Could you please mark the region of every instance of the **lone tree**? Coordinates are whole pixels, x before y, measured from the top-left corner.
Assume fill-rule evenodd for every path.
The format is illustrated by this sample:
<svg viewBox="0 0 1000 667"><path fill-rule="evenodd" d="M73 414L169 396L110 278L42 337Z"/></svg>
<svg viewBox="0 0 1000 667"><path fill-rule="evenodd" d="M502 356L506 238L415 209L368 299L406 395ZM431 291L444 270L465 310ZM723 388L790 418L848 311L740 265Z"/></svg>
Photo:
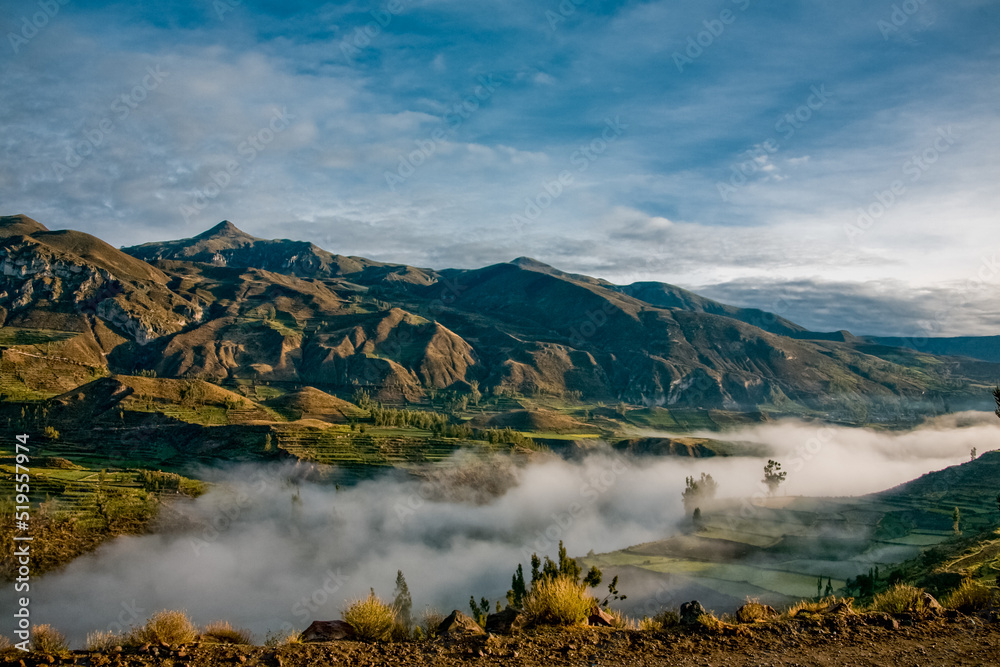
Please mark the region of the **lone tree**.
<svg viewBox="0 0 1000 667"><path fill-rule="evenodd" d="M953 524L953 530L956 535L961 535L960 523L961 525L961 515L959 507L955 507L952 514Z"/></svg>
<svg viewBox="0 0 1000 667"><path fill-rule="evenodd" d="M404 576L401 570L398 570L396 579L394 605L398 611L398 618L405 629L409 632L412 625L412 599Z"/></svg>
<svg viewBox="0 0 1000 667"><path fill-rule="evenodd" d="M782 482L786 479L787 473L781 470L781 464L774 460L769 460L764 469L764 477L762 481L768 488L768 493L773 496Z"/></svg>
<svg viewBox="0 0 1000 667"><path fill-rule="evenodd" d="M682 494L682 499L686 513L698 507L704 502L713 500L717 493L718 485L710 474L701 473L700 479L696 480L693 476L686 477L686 487Z"/></svg>

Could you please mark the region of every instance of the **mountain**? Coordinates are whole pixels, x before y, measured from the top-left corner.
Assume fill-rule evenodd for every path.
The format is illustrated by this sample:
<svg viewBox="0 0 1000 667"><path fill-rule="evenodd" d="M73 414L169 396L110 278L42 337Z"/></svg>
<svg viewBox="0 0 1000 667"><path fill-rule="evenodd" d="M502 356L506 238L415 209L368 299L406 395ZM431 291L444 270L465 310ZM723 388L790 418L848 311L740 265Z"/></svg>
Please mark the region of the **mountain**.
<svg viewBox="0 0 1000 667"><path fill-rule="evenodd" d="M143 261L172 260L206 263L216 266L259 269L301 277L314 278L329 278L349 275L368 281L381 279L411 281L427 285L434 280L430 272L401 265L390 265L362 258L334 255L306 241L258 239L244 232L227 220L196 236L173 241L148 243L123 249L127 253Z"/></svg>
<svg viewBox="0 0 1000 667"><path fill-rule="evenodd" d="M944 355L961 356L993 362L1000 363L1000 336L978 336L974 337L940 337L924 338L914 337L910 338L898 337L866 337L867 341L882 345L907 348L919 352L924 352L937 355Z"/></svg>
<svg viewBox="0 0 1000 667"><path fill-rule="evenodd" d="M137 246L120 251L87 234L69 231L53 232L27 217L0 218L0 266L4 272L0 305L6 326L73 331L95 351L87 363L118 373L153 372L161 378L201 378L216 382L246 380L306 385L329 392L366 388L385 400L422 400L432 391L563 396L585 400L737 410L817 410L850 419L940 407L948 396L954 406L988 397L987 387L1000 375L1000 366L967 358L936 356L856 338L847 333L817 334L767 312L724 305L670 285L646 282L625 286L559 270L527 257L474 270L432 270L335 255L306 242L257 239L226 221L193 238Z"/></svg>

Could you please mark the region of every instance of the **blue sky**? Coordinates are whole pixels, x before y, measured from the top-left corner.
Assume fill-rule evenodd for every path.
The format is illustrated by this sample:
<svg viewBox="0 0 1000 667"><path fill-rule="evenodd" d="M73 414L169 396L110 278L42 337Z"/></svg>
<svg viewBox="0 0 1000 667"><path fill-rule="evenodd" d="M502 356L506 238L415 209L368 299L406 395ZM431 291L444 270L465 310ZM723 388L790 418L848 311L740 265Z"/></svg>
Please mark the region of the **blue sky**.
<svg viewBox="0 0 1000 667"><path fill-rule="evenodd" d="M870 333L935 335L997 333L998 310L1000 84L1000 4L994 1L672 2L394 0L327 4L222 0L147 4L8 0L3 7L0 82L0 213L28 213L51 228L80 228L119 246L193 235L226 218L257 236L308 239L333 252L434 267L474 267L527 255L569 270L619 281L664 280L734 303L769 308L812 327Z"/></svg>

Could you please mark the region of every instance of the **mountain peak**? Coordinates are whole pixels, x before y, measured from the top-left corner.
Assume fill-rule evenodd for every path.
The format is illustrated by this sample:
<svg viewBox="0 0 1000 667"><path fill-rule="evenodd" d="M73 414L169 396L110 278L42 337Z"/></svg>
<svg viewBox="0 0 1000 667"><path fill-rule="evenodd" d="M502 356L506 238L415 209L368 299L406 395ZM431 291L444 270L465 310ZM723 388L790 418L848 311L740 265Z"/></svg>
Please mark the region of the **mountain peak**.
<svg viewBox="0 0 1000 667"><path fill-rule="evenodd" d="M8 216L0 216L0 236L14 236L18 235L29 236L34 233L50 231L45 226L29 217L22 214Z"/></svg>
<svg viewBox="0 0 1000 667"><path fill-rule="evenodd" d="M554 269L551 266L530 257L522 256L508 262L511 264L524 269L533 270L539 270L548 271Z"/></svg>
<svg viewBox="0 0 1000 667"><path fill-rule="evenodd" d="M241 230L228 220L224 220L206 231L194 237L196 239L203 239L224 237L252 239L255 238Z"/></svg>

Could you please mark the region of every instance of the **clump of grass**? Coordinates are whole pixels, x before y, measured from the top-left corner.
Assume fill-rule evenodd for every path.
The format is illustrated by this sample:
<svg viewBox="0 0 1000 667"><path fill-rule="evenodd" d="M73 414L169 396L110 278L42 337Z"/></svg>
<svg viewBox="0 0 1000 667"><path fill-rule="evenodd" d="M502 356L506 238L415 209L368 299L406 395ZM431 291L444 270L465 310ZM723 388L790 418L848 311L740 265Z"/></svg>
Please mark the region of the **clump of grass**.
<svg viewBox="0 0 1000 667"><path fill-rule="evenodd" d="M899 583L892 588L875 596L870 606L870 611L882 612L897 615L909 612L918 612L924 610L923 590L907 584Z"/></svg>
<svg viewBox="0 0 1000 667"><path fill-rule="evenodd" d="M86 638L86 650L94 652L107 652L119 646L124 646L128 644L126 635L116 633L109 631L95 631L88 634Z"/></svg>
<svg viewBox="0 0 1000 667"><path fill-rule="evenodd" d="M227 621L216 621L205 626L201 633L201 637L203 641L225 644L251 645L255 643L252 633L248 630L234 627Z"/></svg>
<svg viewBox="0 0 1000 667"><path fill-rule="evenodd" d="M595 602L594 598L587 593L585 584L578 584L574 578L564 575L542 579L534 584L523 605L523 611L526 617L527 625L577 625L586 621Z"/></svg>
<svg viewBox="0 0 1000 667"><path fill-rule="evenodd" d="M353 626L359 639L371 641L390 641L396 628L398 608L383 601L375 595L373 591L366 598L353 601L343 613L343 620Z"/></svg>
<svg viewBox="0 0 1000 667"><path fill-rule="evenodd" d="M162 643L171 645L191 643L196 640L198 634L195 626L183 611L171 610L163 610L153 614L144 626L133 629L129 636L129 643L137 645Z"/></svg>
<svg viewBox="0 0 1000 667"><path fill-rule="evenodd" d="M640 625L633 619L629 617L619 610L608 610L609 615L612 617L612 627L617 629L632 630L640 629Z"/></svg>
<svg viewBox="0 0 1000 667"><path fill-rule="evenodd" d="M12 649L13 645L12 641L5 635L0 635L0 653L2 653Z"/></svg>
<svg viewBox="0 0 1000 667"><path fill-rule="evenodd" d="M970 579L965 579L959 587L947 595L941 602L944 607L966 613L972 613L984 610L992 606L997 596L994 590Z"/></svg>
<svg viewBox="0 0 1000 667"><path fill-rule="evenodd" d="M774 615L774 610L766 605L762 604L756 599L748 599L746 603L737 610L736 615L736 622L744 624L751 624L770 620Z"/></svg>
<svg viewBox="0 0 1000 667"><path fill-rule="evenodd" d="M644 617L639 623L639 629L645 631L658 631L680 626L680 615L675 611L665 609L661 611L652 618Z"/></svg>
<svg viewBox="0 0 1000 667"><path fill-rule="evenodd" d="M436 636L439 627L446 617L442 613L435 609L431 608L426 608L423 613L420 627L427 638L432 638Z"/></svg>
<svg viewBox="0 0 1000 667"><path fill-rule="evenodd" d="M68 644L65 636L51 625L45 624L34 626L30 645L33 651L48 653L60 653L68 650Z"/></svg>
<svg viewBox="0 0 1000 667"><path fill-rule="evenodd" d="M301 643L301 633L296 632L286 633L279 631L274 632L270 631L266 634L264 646L268 648L276 648L293 644L297 644Z"/></svg>

